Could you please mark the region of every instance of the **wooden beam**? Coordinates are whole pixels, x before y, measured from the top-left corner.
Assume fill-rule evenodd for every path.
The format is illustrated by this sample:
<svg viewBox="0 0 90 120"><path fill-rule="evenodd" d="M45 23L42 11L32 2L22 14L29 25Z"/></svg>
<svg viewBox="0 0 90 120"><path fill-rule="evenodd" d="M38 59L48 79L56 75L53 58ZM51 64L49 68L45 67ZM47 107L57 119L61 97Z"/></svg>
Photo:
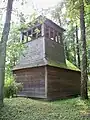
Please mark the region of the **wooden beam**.
<svg viewBox="0 0 90 120"><path fill-rule="evenodd" d="M48 80L47 75L47 66L45 66L45 98L47 98L47 94L48 86L47 88L48 85L47 78Z"/></svg>
<svg viewBox="0 0 90 120"><path fill-rule="evenodd" d="M28 33L27 31L26 36L27 36L26 40L28 43Z"/></svg>
<svg viewBox="0 0 90 120"><path fill-rule="evenodd" d="M50 37L50 27L48 27L49 29L49 39Z"/></svg>
<svg viewBox="0 0 90 120"><path fill-rule="evenodd" d="M45 34L45 30L44 26L45 28L44 22L41 26L41 36L44 36Z"/></svg>

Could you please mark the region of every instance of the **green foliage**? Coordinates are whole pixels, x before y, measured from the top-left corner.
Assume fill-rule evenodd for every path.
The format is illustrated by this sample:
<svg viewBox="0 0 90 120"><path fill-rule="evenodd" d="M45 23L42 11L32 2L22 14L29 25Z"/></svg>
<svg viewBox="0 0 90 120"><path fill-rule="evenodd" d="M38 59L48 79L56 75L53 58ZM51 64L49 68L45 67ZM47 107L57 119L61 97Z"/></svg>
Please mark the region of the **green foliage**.
<svg viewBox="0 0 90 120"><path fill-rule="evenodd" d="M15 66L18 61L20 54L22 54L23 48L24 50L24 46L20 41L20 36L19 25L17 25L13 23L11 25L11 29L8 42L7 45L6 59L6 63L5 76L6 80L11 78L12 74L12 70L14 66Z"/></svg>
<svg viewBox="0 0 90 120"><path fill-rule="evenodd" d="M75 34L76 31L76 28L73 22L71 20L67 26L67 29L65 34L64 37L64 46L67 46L67 50L64 51L66 52L67 51L68 52L68 56L66 56L67 59L75 65L76 65L76 53L77 55L76 50L77 52L76 47L77 45L76 42L75 38L76 40L75 36L76 32Z"/></svg>
<svg viewBox="0 0 90 120"><path fill-rule="evenodd" d="M10 99L5 99L4 102L5 104L3 108L1 109L0 110L0 120L89 120L90 118L90 112L89 114L90 108L90 100L86 101L88 100L84 101L80 100L80 98L76 98L65 100L60 100L52 102L48 102L35 100L24 98L14 98Z"/></svg>
<svg viewBox="0 0 90 120"><path fill-rule="evenodd" d="M52 9L51 10L51 16L54 21L58 23L56 24L59 24L59 26L63 26L63 25L66 21L66 19L64 17L65 11L64 13L65 9L65 2L63 1L59 3Z"/></svg>
<svg viewBox="0 0 90 120"><path fill-rule="evenodd" d="M17 95L17 94L21 89L22 91L22 87L23 87L21 83L16 83L13 78L11 80L9 77L9 79L5 81L4 90L4 96L7 98L14 97L12 96Z"/></svg>

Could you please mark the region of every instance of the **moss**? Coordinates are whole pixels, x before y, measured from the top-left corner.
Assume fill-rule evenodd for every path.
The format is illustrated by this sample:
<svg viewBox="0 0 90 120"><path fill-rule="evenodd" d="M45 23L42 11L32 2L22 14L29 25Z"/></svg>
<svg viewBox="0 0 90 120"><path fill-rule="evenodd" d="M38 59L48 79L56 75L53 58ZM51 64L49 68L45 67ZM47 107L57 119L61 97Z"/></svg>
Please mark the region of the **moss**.
<svg viewBox="0 0 90 120"><path fill-rule="evenodd" d="M76 71L80 71L80 69L78 68L73 64L67 60L66 59L66 64L68 69L75 70Z"/></svg>
<svg viewBox="0 0 90 120"><path fill-rule="evenodd" d="M66 61L66 65L63 63L59 63L55 61L51 60L48 60L48 65L51 66L62 68L73 70L78 71L79 71L81 70L77 68L77 67L67 60Z"/></svg>
<svg viewBox="0 0 90 120"><path fill-rule="evenodd" d="M61 63L58 63L52 60L48 60L48 65L57 67L66 68L66 65Z"/></svg>

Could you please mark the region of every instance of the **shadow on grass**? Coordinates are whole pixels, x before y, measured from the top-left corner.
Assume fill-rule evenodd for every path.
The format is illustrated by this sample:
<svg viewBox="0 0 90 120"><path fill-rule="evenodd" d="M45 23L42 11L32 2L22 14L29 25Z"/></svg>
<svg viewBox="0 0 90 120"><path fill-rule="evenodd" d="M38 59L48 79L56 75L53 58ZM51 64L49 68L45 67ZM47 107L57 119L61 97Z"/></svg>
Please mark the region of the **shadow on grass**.
<svg viewBox="0 0 90 120"><path fill-rule="evenodd" d="M9 103L9 105L5 103L4 102L4 106L0 109L0 120L14 120L12 119L16 116L14 115L17 115L18 111L16 108L17 107L12 107ZM14 113L14 114L13 115L13 113Z"/></svg>

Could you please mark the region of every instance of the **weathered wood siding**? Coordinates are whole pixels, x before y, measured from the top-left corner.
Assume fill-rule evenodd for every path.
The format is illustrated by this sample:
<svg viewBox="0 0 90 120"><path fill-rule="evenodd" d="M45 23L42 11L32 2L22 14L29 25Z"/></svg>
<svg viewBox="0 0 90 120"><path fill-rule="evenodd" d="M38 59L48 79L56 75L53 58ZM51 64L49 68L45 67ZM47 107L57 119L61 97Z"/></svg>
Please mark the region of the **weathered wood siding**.
<svg viewBox="0 0 90 120"><path fill-rule="evenodd" d="M23 85L23 90L21 92L20 91L18 95L22 96L31 97L45 98L45 67L36 67L38 68L34 68L26 69L18 70L14 71L14 75L17 82L21 82Z"/></svg>
<svg viewBox="0 0 90 120"><path fill-rule="evenodd" d="M57 43L57 42L47 39L45 39L45 55L47 60L51 60L57 62L55 63L60 63L65 64L65 60L64 47L63 45Z"/></svg>
<svg viewBox="0 0 90 120"><path fill-rule="evenodd" d="M13 68L16 69L28 68L32 67L45 65L45 60L44 62L45 54L45 50L44 37L41 37L35 40L33 40L29 42L25 43L25 50L24 50L22 55L20 56L20 60L19 58L17 65Z"/></svg>
<svg viewBox="0 0 90 120"><path fill-rule="evenodd" d="M75 95L73 96L78 95L80 94L80 72L78 72L70 70L58 68L47 66L47 95L48 99L52 99L65 98Z"/></svg>
<svg viewBox="0 0 90 120"><path fill-rule="evenodd" d="M66 65L65 62L64 46L54 41L44 37L40 37L42 38L39 38L35 40L33 40L27 43L25 43L25 47L26 47L24 51L23 50L23 54L19 57L21 58L19 59L17 64L16 65L13 69L14 70L22 69L27 68L35 67L39 66L48 65L48 64L50 61L54 61L54 62Z"/></svg>
<svg viewBox="0 0 90 120"><path fill-rule="evenodd" d="M62 28L58 25L52 21L48 19L46 19L45 24L49 25L50 26L56 30L57 31L61 33L62 33L66 30Z"/></svg>

